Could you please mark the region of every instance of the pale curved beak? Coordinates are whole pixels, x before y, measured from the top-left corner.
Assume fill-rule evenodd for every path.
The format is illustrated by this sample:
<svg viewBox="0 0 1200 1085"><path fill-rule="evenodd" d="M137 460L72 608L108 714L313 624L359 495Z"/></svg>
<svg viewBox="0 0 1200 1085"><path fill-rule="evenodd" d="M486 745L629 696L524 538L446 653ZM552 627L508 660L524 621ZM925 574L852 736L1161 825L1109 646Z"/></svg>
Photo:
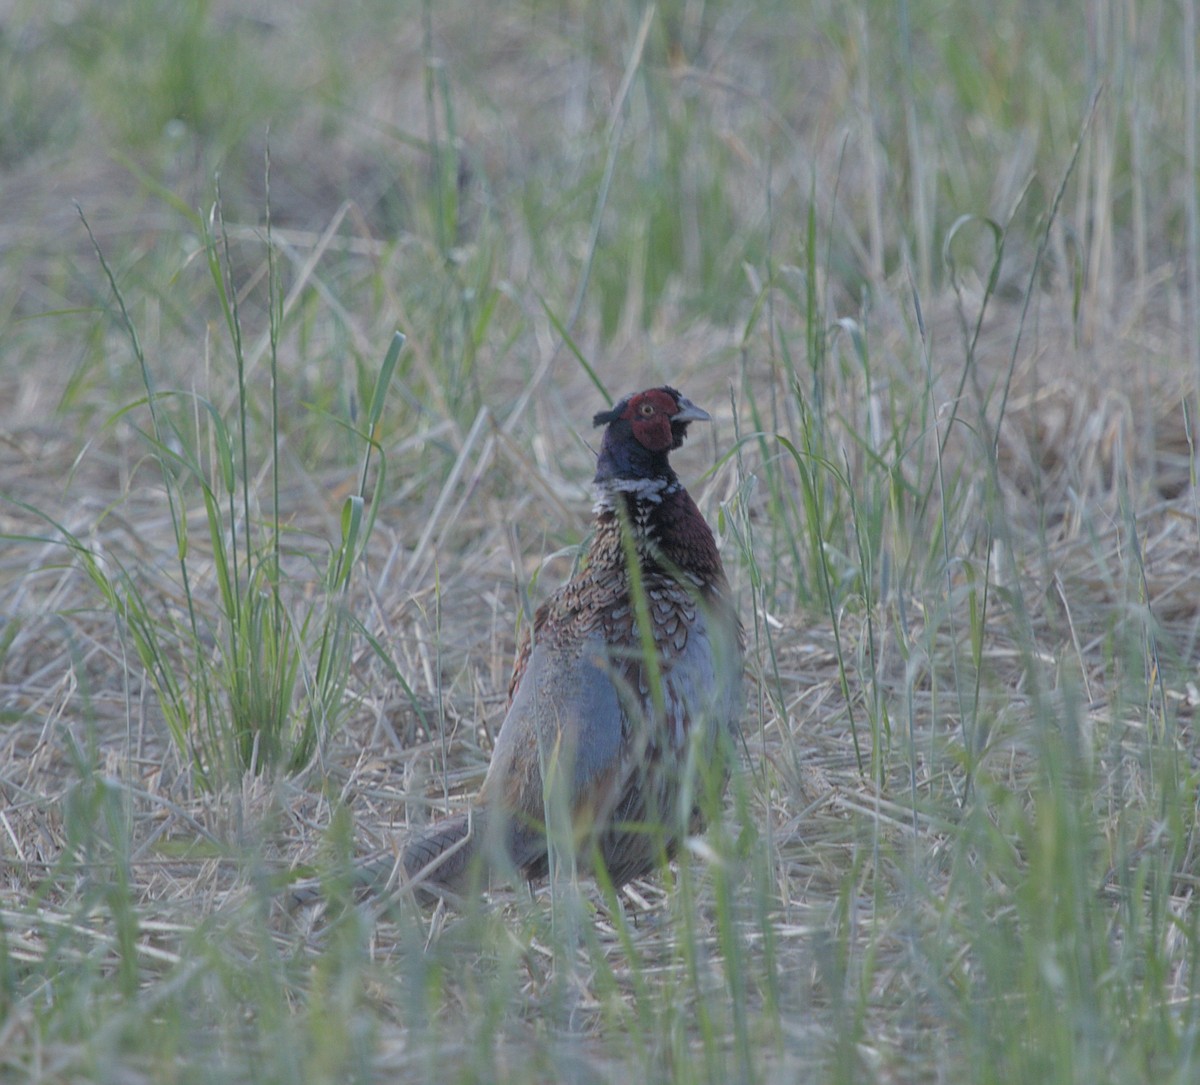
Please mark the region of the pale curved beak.
<svg viewBox="0 0 1200 1085"><path fill-rule="evenodd" d="M679 397L679 410L671 418L672 424L679 423L686 423L711 420L709 413L698 407L685 397Z"/></svg>

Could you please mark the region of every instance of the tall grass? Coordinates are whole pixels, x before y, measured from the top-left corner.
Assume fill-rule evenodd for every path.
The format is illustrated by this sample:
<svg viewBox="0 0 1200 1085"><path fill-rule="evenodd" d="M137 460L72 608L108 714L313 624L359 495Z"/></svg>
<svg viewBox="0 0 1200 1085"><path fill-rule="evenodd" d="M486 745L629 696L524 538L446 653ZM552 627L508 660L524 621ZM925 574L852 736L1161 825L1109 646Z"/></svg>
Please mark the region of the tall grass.
<svg viewBox="0 0 1200 1085"><path fill-rule="evenodd" d="M365 413L365 429L356 430L365 445L358 491L344 500L338 539L331 547L315 601L296 603L283 557L306 557L286 542L280 510L280 428L277 355L282 308L274 267L268 219L269 408L266 415L269 487L266 514L250 455L250 430L257 419L255 388L249 383L238 296L218 192L213 217L218 233L197 217L211 282L228 333L235 394L232 427L220 409L220 397L158 388L122 291L108 262L88 227L143 383L144 398L121 408L105 425L144 409L150 425L139 429L160 476L175 543L178 576L170 586L185 613L163 613L135 574L121 566L114 575L72 533L62 532L121 625L152 684L173 743L204 789L221 788L236 782L243 773L278 768L304 769L337 727L345 707L352 627L345 603L353 571L367 543L377 510L367 486L386 483L385 459L373 478L369 466L386 394L405 339L397 332L383 361ZM207 550L194 542L188 508L198 491Z"/></svg>
<svg viewBox="0 0 1200 1085"><path fill-rule="evenodd" d="M11 390L3 447L0 666L0 1075L29 1080L891 1081L1192 1082L1198 1065L1194 685L1196 524L1189 287L1178 270L1197 263L1185 132L1196 80L1178 5L886 4L526 5L481 22L471 5L267 8L261 27L202 3L171 12L144 1L46 18L23 8L23 33L0 38L0 161L38 177L39 154L80 185L95 250L77 227L60 249L14 220L0 263L0 378ZM682 451L677 466L720 536L750 640L749 702L728 793L696 765L712 827L660 873L618 894L562 871L533 893L503 888L457 912L352 898L348 865L474 790L498 721L522 602L550 590L585 536L593 400L666 380L719 418ZM290 866L319 875L328 909L287 916L272 894ZM43 71L61 71L54 124L37 112ZM114 158L134 192L103 186ZM263 186L260 142L270 121L271 171ZM112 157L89 158L89 132L101 132ZM297 195L311 177L337 196Z"/></svg>

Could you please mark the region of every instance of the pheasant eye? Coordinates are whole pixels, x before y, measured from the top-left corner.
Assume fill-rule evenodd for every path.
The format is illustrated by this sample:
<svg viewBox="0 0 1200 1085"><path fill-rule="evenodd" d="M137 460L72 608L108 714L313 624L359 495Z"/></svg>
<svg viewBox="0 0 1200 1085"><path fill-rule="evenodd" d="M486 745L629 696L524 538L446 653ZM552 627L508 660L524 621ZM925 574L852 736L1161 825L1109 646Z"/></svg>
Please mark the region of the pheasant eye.
<svg viewBox="0 0 1200 1085"><path fill-rule="evenodd" d="M642 416L649 417L655 413L655 408L650 402L643 402L639 409Z"/></svg>

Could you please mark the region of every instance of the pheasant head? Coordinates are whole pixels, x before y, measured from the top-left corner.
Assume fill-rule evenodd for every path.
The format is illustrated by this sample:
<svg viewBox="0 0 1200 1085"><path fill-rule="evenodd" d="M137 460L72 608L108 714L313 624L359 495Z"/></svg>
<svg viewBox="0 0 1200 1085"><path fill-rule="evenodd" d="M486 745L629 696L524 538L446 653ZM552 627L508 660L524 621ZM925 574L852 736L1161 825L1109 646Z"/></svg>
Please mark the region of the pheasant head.
<svg viewBox="0 0 1200 1085"><path fill-rule="evenodd" d="M682 445L690 422L710 420L710 415L695 405L674 388L665 386L627 395L610 410L595 414L592 424L606 427L598 459L594 482L601 492L620 491L646 497L659 493L677 481L668 461L668 453Z"/></svg>

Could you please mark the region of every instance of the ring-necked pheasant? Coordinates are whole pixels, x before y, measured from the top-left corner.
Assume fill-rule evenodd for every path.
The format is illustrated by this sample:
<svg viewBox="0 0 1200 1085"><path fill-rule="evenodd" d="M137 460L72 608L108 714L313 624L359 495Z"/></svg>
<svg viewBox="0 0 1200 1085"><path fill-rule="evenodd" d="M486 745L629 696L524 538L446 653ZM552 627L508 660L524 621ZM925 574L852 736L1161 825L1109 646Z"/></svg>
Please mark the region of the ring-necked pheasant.
<svg viewBox="0 0 1200 1085"><path fill-rule="evenodd" d="M689 424L711 417L669 386L631 394L593 420L605 428L595 476L594 533L582 568L539 608L519 647L509 690L509 703L480 792L469 813L440 820L416 832L402 849L398 881L458 894L470 888L472 872L516 869L530 879L546 873L551 844L589 870L598 856L616 887L654 869L686 833L700 829L699 796L705 785L696 775L724 762L723 738L736 732L742 705L742 633L712 532L668 462L668 454L683 443Z"/></svg>

